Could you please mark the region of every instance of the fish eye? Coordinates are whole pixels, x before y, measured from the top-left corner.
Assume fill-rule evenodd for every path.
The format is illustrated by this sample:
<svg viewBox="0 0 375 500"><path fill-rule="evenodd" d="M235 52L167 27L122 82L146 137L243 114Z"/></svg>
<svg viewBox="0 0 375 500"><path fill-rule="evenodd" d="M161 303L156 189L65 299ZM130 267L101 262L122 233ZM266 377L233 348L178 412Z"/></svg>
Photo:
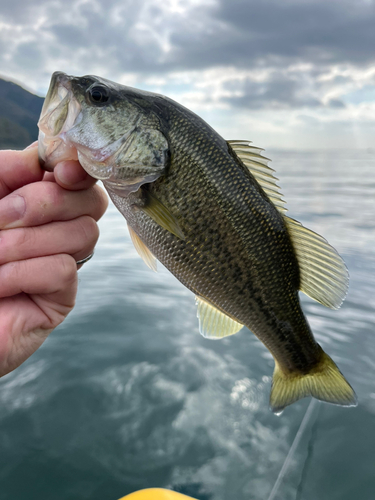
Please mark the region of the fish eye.
<svg viewBox="0 0 375 500"><path fill-rule="evenodd" d="M94 104L102 104L108 102L110 95L109 91L106 87L97 85L92 87L91 87L88 92L89 97L91 102Z"/></svg>

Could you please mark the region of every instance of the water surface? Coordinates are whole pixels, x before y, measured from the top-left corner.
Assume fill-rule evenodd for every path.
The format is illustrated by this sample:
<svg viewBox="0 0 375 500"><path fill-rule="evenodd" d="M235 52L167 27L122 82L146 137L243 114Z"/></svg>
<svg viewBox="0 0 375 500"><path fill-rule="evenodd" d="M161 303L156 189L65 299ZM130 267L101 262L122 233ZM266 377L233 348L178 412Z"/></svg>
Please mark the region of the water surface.
<svg viewBox="0 0 375 500"><path fill-rule="evenodd" d="M0 380L0 500L116 499L135 490L152 486L171 488L203 500L264 500L268 498L308 406L308 399L295 403L278 418L267 409L273 365L272 358L262 344L245 328L235 336L219 341L209 341L199 336L194 296L160 265L157 275L147 268L133 248L122 216L111 206L101 222L101 238L94 258L82 268L77 306L63 325L56 329L40 350L18 369ZM290 215L327 238L345 259L351 278L347 299L339 311L331 311L301 294L304 309L317 339L338 364L359 395L359 406L353 410L317 403L276 497L281 500L331 500L374 499L375 482L375 153L370 151L315 152L273 152L268 153L277 172Z"/></svg>

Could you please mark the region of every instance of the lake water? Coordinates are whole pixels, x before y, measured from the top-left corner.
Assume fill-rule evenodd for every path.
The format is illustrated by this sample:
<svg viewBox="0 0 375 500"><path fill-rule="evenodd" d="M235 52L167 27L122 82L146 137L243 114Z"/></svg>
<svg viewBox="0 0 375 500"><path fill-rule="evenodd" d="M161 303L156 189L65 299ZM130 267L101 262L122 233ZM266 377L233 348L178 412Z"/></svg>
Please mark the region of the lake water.
<svg viewBox="0 0 375 500"><path fill-rule="evenodd" d="M94 258L82 268L77 306L65 323L56 329L40 350L18 369L0 380L0 500L64 500L68 499L113 500L133 491L151 486L170 488L203 500L267 500L309 405L307 398L286 409L279 418L267 409L274 362L265 347L245 328L234 336L221 341L209 341L199 336L194 296L160 265L158 274L148 270L133 248L122 216L111 206L100 224L101 236ZM372 500L375 492L375 151L307 152L267 152L277 172L290 215L327 238L345 259L351 276L349 293L341 309L333 312L302 295L303 307L317 339L338 364L358 394L359 407L347 409L316 402L275 497L276 500Z"/></svg>

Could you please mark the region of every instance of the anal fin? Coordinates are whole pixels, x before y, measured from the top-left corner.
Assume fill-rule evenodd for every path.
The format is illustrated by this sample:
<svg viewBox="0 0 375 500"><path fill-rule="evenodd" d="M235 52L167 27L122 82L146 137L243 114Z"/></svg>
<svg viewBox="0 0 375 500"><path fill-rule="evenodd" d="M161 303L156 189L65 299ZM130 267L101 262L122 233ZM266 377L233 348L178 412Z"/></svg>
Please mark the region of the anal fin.
<svg viewBox="0 0 375 500"><path fill-rule="evenodd" d="M197 316L199 320L199 330L202 336L209 339L220 339L237 333L244 326L220 311L214 306L204 299L196 295L196 302L198 307L197 312Z"/></svg>

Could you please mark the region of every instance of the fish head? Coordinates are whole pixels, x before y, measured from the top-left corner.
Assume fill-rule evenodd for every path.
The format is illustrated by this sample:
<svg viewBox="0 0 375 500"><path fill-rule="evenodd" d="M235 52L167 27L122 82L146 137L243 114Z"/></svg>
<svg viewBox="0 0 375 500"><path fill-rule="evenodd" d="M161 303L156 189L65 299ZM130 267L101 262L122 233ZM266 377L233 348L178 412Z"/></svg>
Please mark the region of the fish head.
<svg viewBox="0 0 375 500"><path fill-rule="evenodd" d="M55 72L52 76L50 86L42 110L39 122L39 160L45 170L52 171L58 162L65 160L79 160L84 169L93 177L107 182L120 189L124 186L125 192L134 191L144 182L151 182L160 176L164 168L168 149L168 144L163 134L156 128L144 124L148 114L147 106L140 105L150 98L146 92L138 91L95 76L73 77L61 72Z"/></svg>

